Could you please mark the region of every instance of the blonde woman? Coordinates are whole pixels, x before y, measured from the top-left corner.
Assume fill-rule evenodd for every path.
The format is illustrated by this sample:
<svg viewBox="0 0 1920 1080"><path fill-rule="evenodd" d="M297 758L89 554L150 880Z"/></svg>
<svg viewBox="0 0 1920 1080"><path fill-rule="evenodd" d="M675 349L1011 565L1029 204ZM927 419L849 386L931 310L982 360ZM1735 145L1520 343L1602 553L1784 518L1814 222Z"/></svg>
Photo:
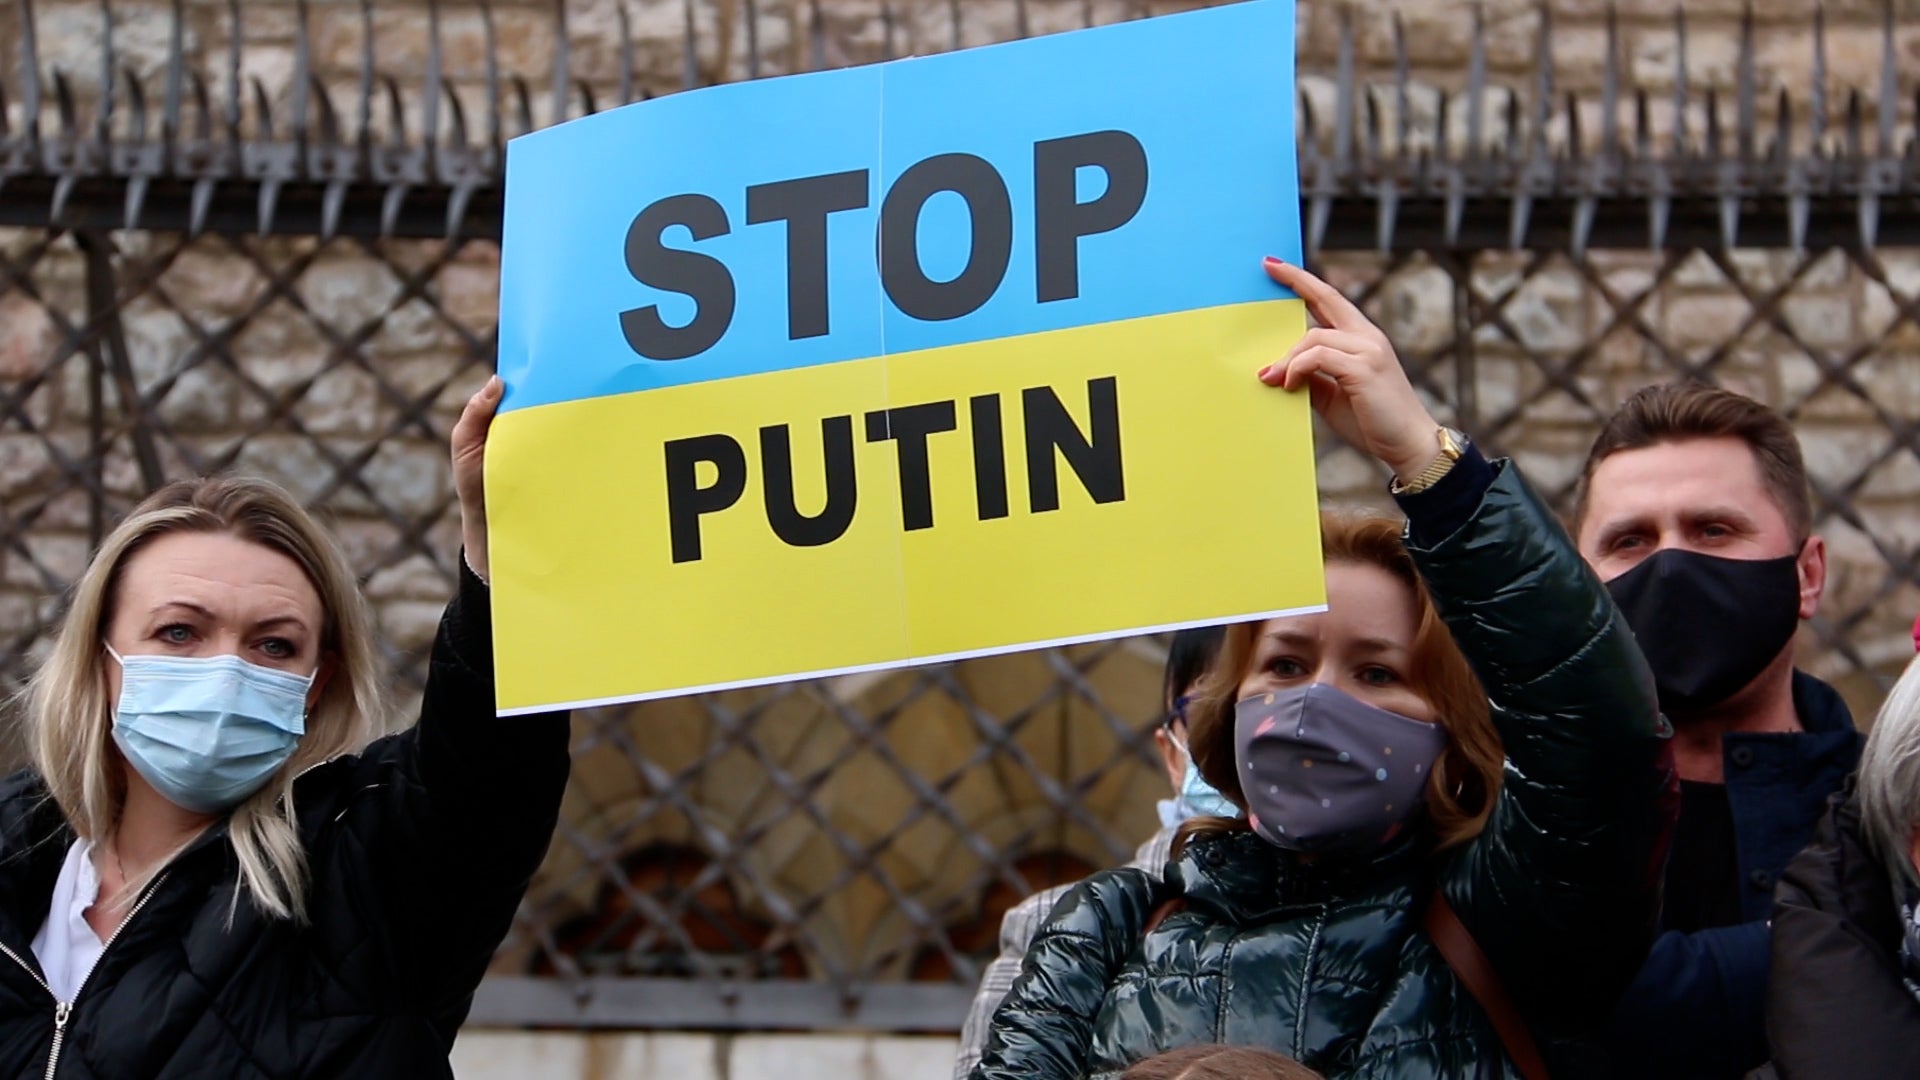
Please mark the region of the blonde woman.
<svg viewBox="0 0 1920 1080"><path fill-rule="evenodd" d="M567 717L495 718L481 455L501 387L495 379L469 402L452 435L452 455L465 547L460 586L436 638L419 724L385 739L385 688L367 606L341 548L285 491L261 481L221 478L174 483L146 499L106 540L81 579L52 652L31 683L26 712L33 768L0 784L0 1075L62 1077L450 1077L447 1054L478 982L548 844L568 772Z"/></svg>

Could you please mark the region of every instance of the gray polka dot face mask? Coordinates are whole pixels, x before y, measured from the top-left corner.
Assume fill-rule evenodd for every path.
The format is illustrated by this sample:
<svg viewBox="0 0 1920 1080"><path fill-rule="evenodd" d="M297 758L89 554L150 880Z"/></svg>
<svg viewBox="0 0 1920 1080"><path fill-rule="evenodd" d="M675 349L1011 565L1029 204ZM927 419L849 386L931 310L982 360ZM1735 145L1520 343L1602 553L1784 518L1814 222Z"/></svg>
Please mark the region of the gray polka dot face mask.
<svg viewBox="0 0 1920 1080"><path fill-rule="evenodd" d="M1252 827L1263 838L1283 848L1309 853L1365 854L1394 839L1422 799L1429 774L1448 741L1443 728L1366 704L1331 685L1317 683L1247 698L1237 703L1235 721L1236 761Z"/></svg>

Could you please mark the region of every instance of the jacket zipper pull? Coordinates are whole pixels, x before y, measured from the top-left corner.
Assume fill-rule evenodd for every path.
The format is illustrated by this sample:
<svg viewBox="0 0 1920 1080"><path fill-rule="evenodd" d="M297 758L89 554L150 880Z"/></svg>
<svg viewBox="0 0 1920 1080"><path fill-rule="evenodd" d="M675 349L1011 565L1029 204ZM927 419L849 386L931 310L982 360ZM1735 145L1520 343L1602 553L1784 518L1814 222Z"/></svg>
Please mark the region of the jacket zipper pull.
<svg viewBox="0 0 1920 1080"><path fill-rule="evenodd" d="M66 1026L70 1018L72 1010L72 1002L56 1002L55 1025L51 1047L44 1077L48 1080L52 1080L56 1072L64 1040Z"/></svg>

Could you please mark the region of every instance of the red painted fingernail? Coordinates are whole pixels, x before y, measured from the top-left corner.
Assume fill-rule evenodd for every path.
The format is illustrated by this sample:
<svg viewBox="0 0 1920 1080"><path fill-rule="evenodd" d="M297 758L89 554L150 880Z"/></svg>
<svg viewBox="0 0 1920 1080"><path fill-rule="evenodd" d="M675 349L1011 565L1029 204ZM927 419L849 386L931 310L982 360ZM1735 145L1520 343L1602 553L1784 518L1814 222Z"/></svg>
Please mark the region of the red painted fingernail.
<svg viewBox="0 0 1920 1080"><path fill-rule="evenodd" d="M1264 258L1263 265L1270 266L1282 266L1286 265L1284 261L1276 257L1268 255Z"/></svg>

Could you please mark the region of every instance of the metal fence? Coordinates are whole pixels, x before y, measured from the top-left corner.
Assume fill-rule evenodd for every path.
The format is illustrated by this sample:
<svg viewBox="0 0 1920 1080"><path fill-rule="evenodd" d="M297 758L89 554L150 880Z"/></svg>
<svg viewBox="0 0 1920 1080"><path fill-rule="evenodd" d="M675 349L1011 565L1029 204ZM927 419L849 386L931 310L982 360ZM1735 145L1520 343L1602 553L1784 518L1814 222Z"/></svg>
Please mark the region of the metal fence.
<svg viewBox="0 0 1920 1080"><path fill-rule="evenodd" d="M278 477L337 524L378 607L396 671L417 686L436 611L451 587L457 528L442 442L458 406L492 365L503 139L537 125L680 87L976 43L985 37L1152 14L1171 5L1026 3L988 4L685 2L678 30L641 30L621 3L590 5L612 28L586 44L564 6L191 4L139 8L140 54L126 45L131 17L104 2L90 24L66 4L58 49L31 2L0 7L0 99L0 680L13 687L28 672L93 544L136 499L168 477L234 467ZM1363 62L1353 15L1338 16L1330 56L1301 56L1302 205L1311 257L1393 332L1417 384L1439 409L1564 499L1593 426L1630 386L1679 375L1718 380L1769 399L1802 425L1837 578L1808 646L1815 669L1870 697L1899 655L1894 632L1920 608L1920 157L1888 3L1879 79L1861 88L1828 71L1824 16L1811 19L1811 84L1768 93L1748 14L1730 86L1688 77L1685 16L1672 17L1678 76L1654 94L1633 86L1611 14L1598 87L1557 90L1551 13L1537 16L1538 66L1519 81L1489 75L1487 32L1476 12L1466 69L1416 79L1398 23L1386 66ZM1143 639L584 713L576 723L576 773L558 838L475 1009L479 1022L604 1026L952 1028L1008 906L1034 888L1122 860L1150 829L1159 780L1144 732L1157 711L1159 642ZM1322 486L1331 494L1378 497L1377 473L1323 439ZM499 58L543 25L552 67L532 82ZM763 43L773 11L798 32Z"/></svg>

